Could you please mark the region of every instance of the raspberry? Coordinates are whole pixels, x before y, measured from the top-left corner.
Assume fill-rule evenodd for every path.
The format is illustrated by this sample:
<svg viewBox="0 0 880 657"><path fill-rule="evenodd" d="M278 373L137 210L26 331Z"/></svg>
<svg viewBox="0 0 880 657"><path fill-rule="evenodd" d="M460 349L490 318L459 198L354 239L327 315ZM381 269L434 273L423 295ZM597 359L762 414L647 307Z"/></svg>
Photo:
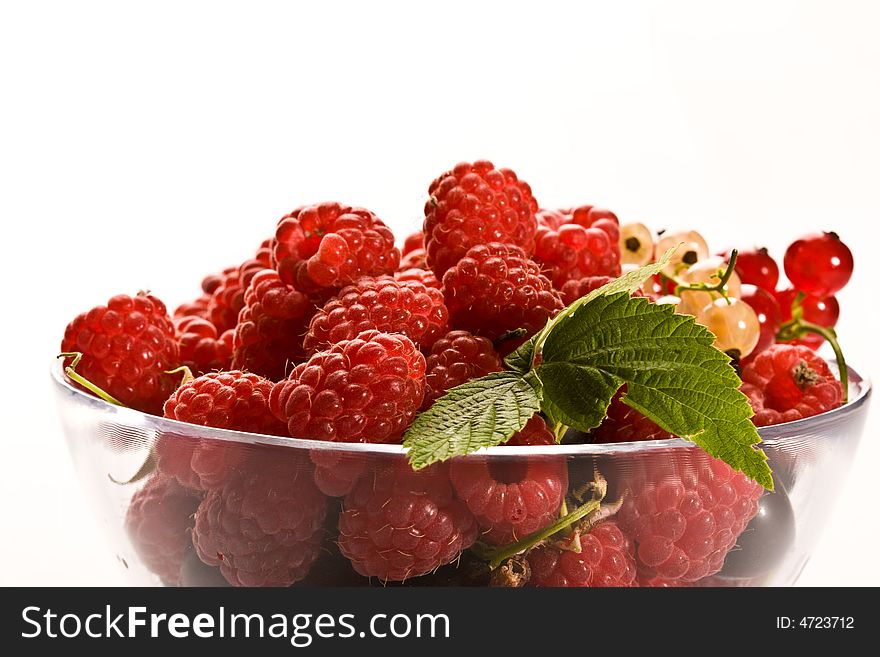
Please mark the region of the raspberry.
<svg viewBox="0 0 880 657"><path fill-rule="evenodd" d="M348 494L370 465L371 460L365 455L333 451L324 449L320 450L310 450L310 457L315 467L314 479L317 486L321 492L330 497L342 497Z"/></svg>
<svg viewBox="0 0 880 657"><path fill-rule="evenodd" d="M305 356L302 344L302 338L315 307L307 296L292 286L285 284L274 270L264 269L253 276L245 296L245 304L241 312L234 336L232 366L254 372L274 380L283 378L288 363L301 361Z"/></svg>
<svg viewBox="0 0 880 657"><path fill-rule="evenodd" d="M465 459L454 459L450 465L450 479L457 496L474 515L481 530L481 540L496 545L504 545L515 541L554 522L568 486L567 466L564 458L546 457L516 457L498 458L471 456ZM535 415L527 424L508 444L519 445L548 445L556 442L541 416Z"/></svg>
<svg viewBox="0 0 880 657"><path fill-rule="evenodd" d="M541 274L539 265L527 258L525 252L518 247L499 243L491 243L474 246L443 276L443 290L454 327L485 336L493 340L512 330L524 328L529 336L542 328L547 320L564 307L561 298L548 279Z"/></svg>
<svg viewBox="0 0 880 657"><path fill-rule="evenodd" d="M423 408L427 408L448 390L471 380L503 369L501 359L488 339L463 331L456 330L450 332L434 343L426 362L426 390Z"/></svg>
<svg viewBox="0 0 880 657"><path fill-rule="evenodd" d="M180 364L189 367L196 375L216 370L227 370L231 362L234 332L229 330L218 336L215 326L207 320L199 316L191 315L176 319L177 337L180 350Z"/></svg>
<svg viewBox="0 0 880 657"><path fill-rule="evenodd" d="M564 224L570 222L570 215L569 215L559 210L540 209L536 214L538 226L544 226L553 230L557 230Z"/></svg>
<svg viewBox="0 0 880 657"><path fill-rule="evenodd" d="M550 546L540 546L528 553L528 560L531 570L530 585L540 587L626 587L637 586L636 579L637 572L634 560L632 544L614 521L605 521L592 528L590 532L580 537L581 549L579 553Z"/></svg>
<svg viewBox="0 0 880 657"><path fill-rule="evenodd" d="M816 415L838 407L842 404L843 388L829 368L826 362L808 347L800 345L776 344L760 354L744 368L742 376L743 382L742 390L749 398L755 412L753 420L758 427L792 421Z"/></svg>
<svg viewBox="0 0 880 657"><path fill-rule="evenodd" d="M425 243L424 238L424 233L420 231L409 235L405 238L403 247L401 250L401 255L405 256L410 253L424 248Z"/></svg>
<svg viewBox="0 0 880 657"><path fill-rule="evenodd" d="M555 228L542 224L537 229L534 259L545 267L548 276L558 288L568 281L595 276L618 277L621 272L620 262L619 231L616 218L612 219L603 214L595 214L595 209L585 206L574 211L569 221Z"/></svg>
<svg viewBox="0 0 880 657"><path fill-rule="evenodd" d="M303 343L306 352L311 354L332 344L351 339L362 331L374 329L389 333L399 333L407 336L423 350L429 350L434 343L449 330L449 314L445 306L443 294L439 289L428 287L417 281L402 282L390 277L383 277L375 279L364 278L340 291L339 295L328 302L313 317Z"/></svg>
<svg viewBox="0 0 880 657"><path fill-rule="evenodd" d="M254 257L244 262L238 267L225 270L221 284L214 289L208 307L208 318L216 327L219 333L235 328L238 321L239 314L245 304L245 292L255 274L264 269L271 267L271 240L264 240Z"/></svg>
<svg viewBox="0 0 880 657"><path fill-rule="evenodd" d="M181 304L173 312L173 319L177 320L192 316L199 317L204 319L208 319L208 306L211 297L210 294L204 294L193 301Z"/></svg>
<svg viewBox="0 0 880 657"><path fill-rule="evenodd" d="M200 501L197 496L181 487L172 479L159 475L150 478L143 487L133 495L125 517L125 529L137 554L145 566L160 577L164 584L171 586L179 586L181 569L190 542L189 529L194 525L193 516Z"/></svg>
<svg viewBox="0 0 880 657"><path fill-rule="evenodd" d="M216 274L209 274L201 281L201 288L204 294L210 297L217 288L222 284L225 277L226 276L238 268L233 267L225 269L222 273Z"/></svg>
<svg viewBox="0 0 880 657"><path fill-rule="evenodd" d="M199 556L207 565L218 566L228 582L235 586L289 586L305 577L320 553L326 512L326 499L314 485L310 470L302 459L287 453L292 450L264 448L239 475L229 479L223 487L209 492L196 511L192 540Z"/></svg>
<svg viewBox="0 0 880 657"><path fill-rule="evenodd" d="M636 562L644 577L678 581L693 582L720 571L725 558L746 526L758 511L758 500L763 492L762 487L720 460L712 458L697 448L677 454L661 455L653 459L639 458L626 470L629 491L617 516L619 527L636 542Z"/></svg>
<svg viewBox="0 0 880 657"><path fill-rule="evenodd" d="M172 321L168 316L165 305L155 297L143 293L133 297L122 295L112 297L105 306L99 306L79 315L67 326L61 345L61 352L81 352L83 355L76 372L127 406L148 413L157 414L161 412L162 405L174 389L178 378L164 373L177 367L179 363L179 350Z"/></svg>
<svg viewBox="0 0 880 657"><path fill-rule="evenodd" d="M394 274L395 280L402 282L415 281L420 283L427 287L431 288L442 289L442 286L432 271L422 268L407 268L399 271Z"/></svg>
<svg viewBox="0 0 880 657"><path fill-rule="evenodd" d="M665 431L650 419L624 403L621 398L626 391L625 386L612 400L602 424L593 431L593 438L595 443L612 443L642 441L665 439L673 437L671 433Z"/></svg>
<svg viewBox="0 0 880 657"><path fill-rule="evenodd" d="M399 266L398 271L406 271L412 269L428 269L427 264L427 253L424 247L413 251L402 257Z"/></svg>
<svg viewBox="0 0 880 657"><path fill-rule="evenodd" d="M428 265L439 279L474 246L491 242L501 242L521 247L527 256L532 255L537 224L535 215L537 206L528 184L518 179L515 173L508 169L497 169L489 161L479 161L472 163L461 163L435 180L429 187L430 198L425 207L424 231Z"/></svg>
<svg viewBox="0 0 880 657"><path fill-rule="evenodd" d="M453 498L451 485L442 466L414 472L406 461L398 461L386 472L373 472L362 478L345 499L339 521L339 549L350 560L355 571L367 577L376 577L383 581L402 581L426 574L456 559L463 550L471 546L477 537L477 526L472 515L463 504Z"/></svg>
<svg viewBox="0 0 880 657"><path fill-rule="evenodd" d="M344 442L388 443L397 441L414 418L423 400L425 383L425 359L410 339L403 335L383 333L374 330L361 333L354 339L339 342L326 351L319 352L293 370L288 379L275 384L270 399L270 406L275 416L287 423L289 434L293 437Z"/></svg>
<svg viewBox="0 0 880 657"><path fill-rule="evenodd" d="M393 273L399 265L400 252L394 245L393 235L383 222L370 211L362 208L355 208L332 202L298 208L284 217L277 224L274 260L282 280L309 294L323 288L337 289L354 282L364 276L375 276Z"/></svg>
<svg viewBox="0 0 880 657"><path fill-rule="evenodd" d="M285 427L269 410L268 401L274 383L255 374L238 371L230 371L203 375L184 384L167 400L164 407L165 417L202 426L273 435L286 435ZM183 486L203 490L219 487L229 477L230 473L246 459L247 453L239 444L218 440L204 440L181 436L163 435L156 444L159 471L175 477Z"/></svg>

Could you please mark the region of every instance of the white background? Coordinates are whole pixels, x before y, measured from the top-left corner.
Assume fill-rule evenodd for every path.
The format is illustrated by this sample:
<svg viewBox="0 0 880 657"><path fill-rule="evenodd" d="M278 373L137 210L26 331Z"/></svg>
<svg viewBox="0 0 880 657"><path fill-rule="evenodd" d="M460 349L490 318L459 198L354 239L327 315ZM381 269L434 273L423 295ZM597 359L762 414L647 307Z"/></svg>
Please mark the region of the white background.
<svg viewBox="0 0 880 657"><path fill-rule="evenodd" d="M589 203L609 206L625 221L642 220L656 228L698 228L715 248L767 244L779 255L789 240L808 230L836 229L854 250L857 270L852 284L841 296L840 334L853 365L876 374L878 219L880 215L880 15L874 2L747 2L457 3L436 3L195 3L4 3L0 15L0 221L3 275L0 486L0 584L121 584L121 574L80 492L56 418L47 373L67 320L116 293L149 288L172 305L195 296L202 275L241 260L272 230L277 217L301 203L332 199L373 208L401 236L418 226L429 181L458 161L485 158L518 171L544 207ZM849 479L829 484L842 490L839 503L801 584L841 585L880 584L880 572L859 559L878 543L876 470L880 457L876 421L869 426Z"/></svg>

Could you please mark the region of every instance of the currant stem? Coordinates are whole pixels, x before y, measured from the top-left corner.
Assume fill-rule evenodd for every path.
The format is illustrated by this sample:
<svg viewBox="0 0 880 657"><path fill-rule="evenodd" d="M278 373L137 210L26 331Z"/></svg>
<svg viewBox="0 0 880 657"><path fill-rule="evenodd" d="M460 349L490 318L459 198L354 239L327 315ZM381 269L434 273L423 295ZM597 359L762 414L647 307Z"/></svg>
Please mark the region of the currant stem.
<svg viewBox="0 0 880 657"><path fill-rule="evenodd" d="M495 569L505 560L522 552L536 545L600 508L601 500L593 499L561 518L551 525L530 534L516 542L496 549L489 552L486 557L489 562L490 569Z"/></svg>
<svg viewBox="0 0 880 657"><path fill-rule="evenodd" d="M675 290L675 295L680 296L681 291L695 291L716 292L727 298L727 293L724 288L729 281L735 270L735 266L738 256L738 250L732 249L727 267L721 275L718 283L710 286L706 283L698 283L689 285L679 283L676 279L672 279L677 283Z"/></svg>
<svg viewBox="0 0 880 657"><path fill-rule="evenodd" d="M83 354L80 352L66 352L58 355L58 358L71 358L73 359L70 365L66 366L64 370L66 375L73 381L77 383L108 403L119 406L124 407L124 404L76 372L75 369L82 358Z"/></svg>

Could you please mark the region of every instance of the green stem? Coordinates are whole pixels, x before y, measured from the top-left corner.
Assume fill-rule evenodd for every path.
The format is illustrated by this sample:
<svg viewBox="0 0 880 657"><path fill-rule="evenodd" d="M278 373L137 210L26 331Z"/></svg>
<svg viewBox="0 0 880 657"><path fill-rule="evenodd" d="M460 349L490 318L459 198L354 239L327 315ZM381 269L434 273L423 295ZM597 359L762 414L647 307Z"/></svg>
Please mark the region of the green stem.
<svg viewBox="0 0 880 657"><path fill-rule="evenodd" d="M76 372L75 369L82 358L83 354L80 352L66 352L59 354L58 358L72 358L73 360L70 365L66 366L64 370L66 375L73 381L77 383L108 403L115 405L124 407L124 404Z"/></svg>
<svg viewBox="0 0 880 657"><path fill-rule="evenodd" d="M710 285L706 283L690 284L691 285L682 284L677 284L675 291L675 295L680 297L681 292L686 291L695 291L716 292L727 298L727 291L723 288L727 285L735 270L735 266L738 256L738 250L732 249L729 260L726 268L720 276L718 284Z"/></svg>
<svg viewBox="0 0 880 657"><path fill-rule="evenodd" d="M491 569L498 568L503 561L524 551L536 545L600 508L601 500L593 499L561 518L551 525L530 534L516 542L496 549L488 553L487 557Z"/></svg>
<svg viewBox="0 0 880 657"><path fill-rule="evenodd" d="M177 368L169 371L165 371L164 373L170 375L178 373L183 373L182 382L181 380L180 386L184 385L191 381L195 378L190 368L184 365Z"/></svg>

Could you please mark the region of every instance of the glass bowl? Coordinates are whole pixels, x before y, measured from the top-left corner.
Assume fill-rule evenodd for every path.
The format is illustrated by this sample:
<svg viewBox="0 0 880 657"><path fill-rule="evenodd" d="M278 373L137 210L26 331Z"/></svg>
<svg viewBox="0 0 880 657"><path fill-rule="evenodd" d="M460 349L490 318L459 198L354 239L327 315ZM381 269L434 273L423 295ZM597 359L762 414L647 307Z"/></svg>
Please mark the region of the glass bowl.
<svg viewBox="0 0 880 657"><path fill-rule="evenodd" d="M594 571L614 574L611 583L702 586L776 586L793 584L809 559L851 464L865 423L871 383L850 369L850 401L841 408L803 420L759 429L774 474L776 493L755 489L690 443L680 439L610 444L567 444L542 447L494 447L415 477L409 487L432 495L428 510L469 528L445 533L439 543L429 542L439 523L419 534L423 517L395 530L373 519L369 529L377 547L371 553L357 533L358 513L347 512L345 545L363 573L373 574L377 557L390 577L360 575L339 548L341 495L359 480L349 506L382 514L382 503L374 500L405 468L405 450L397 445L343 444L221 430L172 421L106 403L69 384L58 363L51 369L61 422L74 463L131 585L387 585L488 585L490 575L485 563L512 552L500 546L554 521L560 514L527 519L512 527L465 494L463 481L488 471L499 481L518 481L529 467L553 478L560 498L567 492L571 512L575 492L581 501L597 499L596 472L608 483L599 514L624 529L623 564L605 560ZM236 482L207 495L180 486L162 463L175 450L200 457L203 472L222 466ZM506 564L506 578L494 577L493 584L519 584L528 559ZM479 542L450 564L437 568L436 561L456 558L461 542L475 539ZM691 514L684 535L678 525L683 519L666 508ZM593 557L583 539L580 563ZM460 520L464 501L469 501L468 520Z"/></svg>

